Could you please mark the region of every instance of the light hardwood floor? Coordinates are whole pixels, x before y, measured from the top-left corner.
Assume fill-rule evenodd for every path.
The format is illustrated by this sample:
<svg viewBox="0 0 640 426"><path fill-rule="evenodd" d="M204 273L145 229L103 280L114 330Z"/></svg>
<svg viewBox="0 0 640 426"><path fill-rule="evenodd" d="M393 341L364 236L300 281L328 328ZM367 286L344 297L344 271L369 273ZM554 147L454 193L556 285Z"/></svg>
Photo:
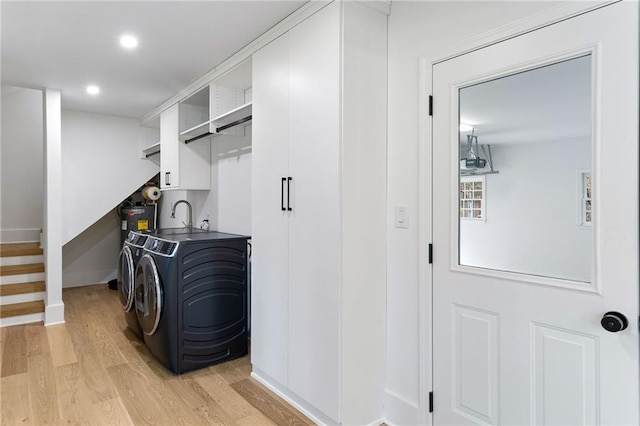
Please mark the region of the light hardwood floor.
<svg viewBox="0 0 640 426"><path fill-rule="evenodd" d="M189 425L211 424L217 425L312 425L313 423L250 377L249 356L181 375L174 375L159 364L140 341L126 329L126 323L115 292L102 285L97 285L63 290L66 324L44 327L41 323L1 328L0 371L1 424L67 424L90 425L116 424Z"/></svg>

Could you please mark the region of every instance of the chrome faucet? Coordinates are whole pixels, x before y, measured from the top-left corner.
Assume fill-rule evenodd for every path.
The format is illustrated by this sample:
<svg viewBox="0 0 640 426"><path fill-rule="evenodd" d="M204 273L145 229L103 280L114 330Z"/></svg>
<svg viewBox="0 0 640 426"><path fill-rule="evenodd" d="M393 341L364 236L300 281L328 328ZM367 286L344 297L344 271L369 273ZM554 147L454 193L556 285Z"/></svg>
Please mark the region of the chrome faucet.
<svg viewBox="0 0 640 426"><path fill-rule="evenodd" d="M181 203L185 203L187 205L188 209L188 215L189 223L184 225L190 229L192 229L193 225L192 218L192 207L190 203L186 200L178 200L173 204L170 218L175 218L175 212L177 205Z"/></svg>

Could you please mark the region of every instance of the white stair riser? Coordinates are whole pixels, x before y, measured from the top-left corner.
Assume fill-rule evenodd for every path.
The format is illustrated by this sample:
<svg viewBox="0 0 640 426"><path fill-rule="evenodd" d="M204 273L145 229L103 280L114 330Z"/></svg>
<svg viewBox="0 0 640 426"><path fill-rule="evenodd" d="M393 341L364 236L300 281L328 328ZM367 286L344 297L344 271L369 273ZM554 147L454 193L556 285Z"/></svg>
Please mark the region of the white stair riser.
<svg viewBox="0 0 640 426"><path fill-rule="evenodd" d="M5 296L0 296L0 305L6 305L33 301L44 300L46 293L44 292L35 292L33 293L28 293L20 294Z"/></svg>
<svg viewBox="0 0 640 426"><path fill-rule="evenodd" d="M1 276L0 279L0 285L21 283L39 281L45 281L45 273L43 272L41 273L24 274Z"/></svg>
<svg viewBox="0 0 640 426"><path fill-rule="evenodd" d="M44 322L44 313L34 313L36 314L31 314L9 317L0 319L0 327L4 327L9 326L26 324L38 322Z"/></svg>
<svg viewBox="0 0 640 426"><path fill-rule="evenodd" d="M34 255L32 256L24 256L4 257L0 258L0 266L4 266L19 265L28 264L43 263L44 259L43 255Z"/></svg>

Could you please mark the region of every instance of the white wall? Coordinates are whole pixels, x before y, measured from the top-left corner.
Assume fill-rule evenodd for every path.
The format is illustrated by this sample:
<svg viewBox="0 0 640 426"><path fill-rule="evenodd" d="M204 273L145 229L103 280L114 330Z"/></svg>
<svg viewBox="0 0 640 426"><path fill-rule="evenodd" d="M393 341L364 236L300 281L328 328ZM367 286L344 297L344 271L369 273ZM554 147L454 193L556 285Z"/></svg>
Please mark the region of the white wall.
<svg viewBox="0 0 640 426"><path fill-rule="evenodd" d="M118 258L120 247L120 220L116 212L112 210L82 233L64 245L62 250L63 262L62 284L63 288L102 283L117 278Z"/></svg>
<svg viewBox="0 0 640 426"><path fill-rule="evenodd" d="M181 199L189 201L193 208L193 227L199 227L204 219L209 219L210 230L245 235L251 235L251 125L245 127L245 136L228 136L222 135L211 138L211 190L207 191L197 190L166 190L162 192L162 196L159 201L158 228L184 227L183 222L188 222L186 205L182 204L176 208L176 215L174 219L170 218L171 207L173 203Z"/></svg>
<svg viewBox="0 0 640 426"><path fill-rule="evenodd" d="M590 144L588 139L574 139L572 140L492 145L494 166L500 173L486 176L486 221L460 220L461 264L589 282L591 275L592 239L591 227L578 225L578 200L581 195L578 180L579 171L591 168Z"/></svg>
<svg viewBox="0 0 640 426"><path fill-rule="evenodd" d="M419 263L427 260L418 258L419 246L418 222L419 148L419 59L434 51L507 24L557 4L544 2L423 2L393 1L389 21L389 68L388 91L389 95L388 128L388 202L387 345L387 394L385 402L386 418L393 424L421 424L420 407L425 408L427 383L422 383L422 399L420 394L418 282ZM398 229L393 226L394 210L397 205L409 207L409 229Z"/></svg>
<svg viewBox="0 0 640 426"><path fill-rule="evenodd" d="M251 126L246 126L244 137L234 136L219 136L212 139L211 154L212 171L211 180L214 189L204 201L197 224L209 214L210 227L219 231L251 236Z"/></svg>
<svg viewBox="0 0 640 426"><path fill-rule="evenodd" d="M119 204L148 180L159 172L158 164L140 157L140 139L143 133L138 120L88 113L64 110L62 114L63 210L63 243L68 242L90 226Z"/></svg>
<svg viewBox="0 0 640 426"><path fill-rule="evenodd" d="M43 160L43 93L39 90L11 87L2 87L1 165L0 212L0 242L37 241L43 224L44 169Z"/></svg>

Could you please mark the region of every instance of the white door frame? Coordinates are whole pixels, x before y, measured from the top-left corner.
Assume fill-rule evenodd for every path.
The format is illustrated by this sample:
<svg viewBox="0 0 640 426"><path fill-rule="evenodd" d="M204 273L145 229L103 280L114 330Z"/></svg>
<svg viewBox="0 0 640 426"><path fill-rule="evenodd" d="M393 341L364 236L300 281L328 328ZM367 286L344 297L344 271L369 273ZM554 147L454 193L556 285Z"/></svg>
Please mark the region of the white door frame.
<svg viewBox="0 0 640 426"><path fill-rule="evenodd" d="M420 58L419 83L419 203L418 207L419 229L419 307L419 397L421 424L429 425L433 424L433 417L429 410L429 394L432 390L433 347L432 342L432 305L433 267L428 263L429 253L429 246L432 242L433 210L432 197L433 186L432 171L432 120L429 115L429 97L432 92L432 69L435 64L523 34L600 8L621 0L601 0L591 3L565 1L558 5L463 41L434 51ZM435 259L440 255L436 247L432 254ZM434 101L434 112L437 112L437 101Z"/></svg>

